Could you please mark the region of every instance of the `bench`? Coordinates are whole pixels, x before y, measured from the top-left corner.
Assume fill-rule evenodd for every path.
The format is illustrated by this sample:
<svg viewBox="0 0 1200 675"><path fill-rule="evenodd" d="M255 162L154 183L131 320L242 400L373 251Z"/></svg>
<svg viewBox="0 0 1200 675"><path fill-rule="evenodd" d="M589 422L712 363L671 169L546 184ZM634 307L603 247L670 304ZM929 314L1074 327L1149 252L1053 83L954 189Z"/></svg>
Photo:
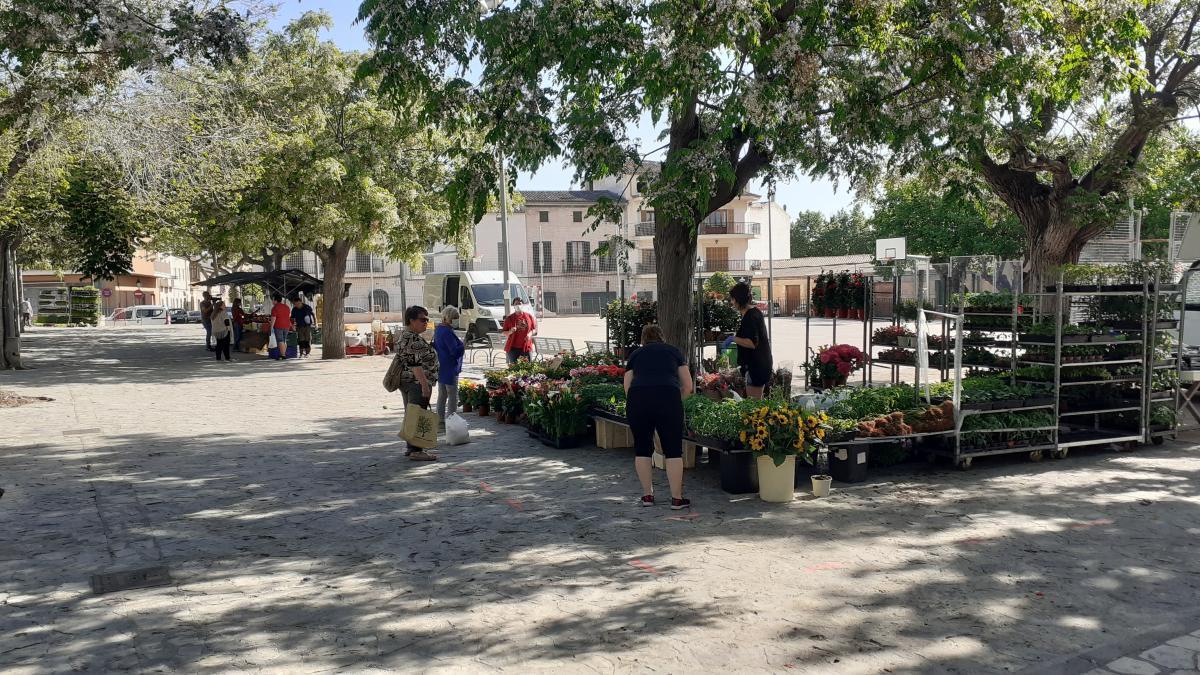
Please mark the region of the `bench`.
<svg viewBox="0 0 1200 675"><path fill-rule="evenodd" d="M585 343L588 353L610 353L609 347L607 342L599 341L585 341Z"/></svg>
<svg viewBox="0 0 1200 675"><path fill-rule="evenodd" d="M506 338L500 333L487 333L486 335L469 342L464 340L464 346L472 351L469 362L474 363L476 355L482 355L486 364L490 367L494 367L498 358L505 355L504 349Z"/></svg>
<svg viewBox="0 0 1200 675"><path fill-rule="evenodd" d="M573 340L567 339L540 337L534 337L533 340L535 349L537 353L537 358L543 360L561 354L575 354L575 350Z"/></svg>

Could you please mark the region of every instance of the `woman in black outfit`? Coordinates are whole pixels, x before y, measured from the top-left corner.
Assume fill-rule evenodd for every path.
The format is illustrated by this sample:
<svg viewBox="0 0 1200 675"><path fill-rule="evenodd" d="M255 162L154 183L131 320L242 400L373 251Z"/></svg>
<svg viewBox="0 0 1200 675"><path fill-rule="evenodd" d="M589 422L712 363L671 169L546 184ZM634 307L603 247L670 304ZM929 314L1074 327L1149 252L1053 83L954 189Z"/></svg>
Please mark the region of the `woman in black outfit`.
<svg viewBox="0 0 1200 675"><path fill-rule="evenodd" d="M752 293L748 284L738 283L730 291L730 297L735 307L742 317L734 342L738 347L738 365L746 381L747 398L762 399L772 374L772 356L767 328L762 312L752 303Z"/></svg>
<svg viewBox="0 0 1200 675"><path fill-rule="evenodd" d="M642 331L642 346L629 356L623 384L627 395L627 416L635 443L635 468L643 490L640 506L648 507L655 505L652 483L654 437L656 430L666 459L666 468L671 494L671 510L690 508L690 500L682 498L683 467L682 450L684 419L682 403L693 391L694 385L691 373L681 352L663 341L663 334L659 325L646 325Z"/></svg>

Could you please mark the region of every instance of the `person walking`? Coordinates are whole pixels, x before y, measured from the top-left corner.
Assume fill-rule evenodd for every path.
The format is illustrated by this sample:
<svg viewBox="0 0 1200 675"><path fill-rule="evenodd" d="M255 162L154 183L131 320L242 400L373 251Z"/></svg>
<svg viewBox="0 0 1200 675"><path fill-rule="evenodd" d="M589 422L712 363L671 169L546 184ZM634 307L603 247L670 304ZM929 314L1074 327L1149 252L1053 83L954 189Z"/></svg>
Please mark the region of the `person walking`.
<svg viewBox="0 0 1200 675"><path fill-rule="evenodd" d="M231 361L230 347L233 333L233 321L230 316L223 301L219 299L215 301L211 317L212 334L216 342L215 352L217 361L221 361L223 354L225 361Z"/></svg>
<svg viewBox="0 0 1200 675"><path fill-rule="evenodd" d="M315 315L311 306L306 304L303 296L299 296L295 299L291 314L291 319L297 335L299 357L304 358L309 356L311 352L311 339L312 327L315 323Z"/></svg>
<svg viewBox="0 0 1200 675"><path fill-rule="evenodd" d="M277 343L279 360L286 360L287 337L292 327L291 314L291 308L284 302L281 294L277 293L272 296L274 304L271 310L271 319L270 326Z"/></svg>
<svg viewBox="0 0 1200 675"><path fill-rule="evenodd" d="M212 344L212 327L211 316L214 306L213 299L211 293L207 290L202 293L202 300L199 306L202 324L205 330L205 335L206 349L209 351L214 351Z"/></svg>
<svg viewBox="0 0 1200 675"><path fill-rule="evenodd" d="M23 298L20 305L21 323L21 328L24 329L32 326L32 318L33 310L31 302L27 298Z"/></svg>
<svg viewBox="0 0 1200 675"><path fill-rule="evenodd" d="M429 321L427 309L420 306L413 306L406 309L404 317L405 325L397 344L396 360L400 362L400 388L405 408L414 404L429 410L433 382L437 380L439 371L438 358L434 348L420 335L426 331ZM432 461L438 457L409 443L405 456L414 461Z"/></svg>
<svg viewBox="0 0 1200 675"><path fill-rule="evenodd" d="M505 351L508 364L515 363L522 358L529 359L533 350L532 336L536 333L537 327L536 320L531 313L525 311L522 298L518 296L512 300L513 312L505 319L502 330L506 338Z"/></svg>
<svg viewBox="0 0 1200 675"><path fill-rule="evenodd" d="M751 287L745 283L737 283L729 292L730 298L742 318L733 342L738 346L738 365L746 382L747 398L762 399L772 375L772 357L769 337L765 320L761 311L753 304Z"/></svg>
<svg viewBox="0 0 1200 675"><path fill-rule="evenodd" d="M234 298L232 310L233 340L233 348L239 351L247 316L242 307L242 298Z"/></svg>
<svg viewBox="0 0 1200 675"><path fill-rule="evenodd" d="M457 307L451 305L444 307L441 313L442 322L436 327L433 342L433 346L438 356L438 396L437 411L443 429L448 415L455 413L458 407L458 380L462 370L465 345L454 332L454 323L461 315Z"/></svg>
<svg viewBox="0 0 1200 675"><path fill-rule="evenodd" d="M640 503L643 507L655 506L652 482L654 439L656 431L666 462L666 469L671 496L670 508L674 510L689 508L692 502L682 497L683 481L682 441L684 430L684 415L682 403L695 390L691 372L681 352L675 347L665 343L661 326L652 324L643 327L640 347L629 356L623 382L627 397L627 415L635 446L635 468L643 493Z"/></svg>

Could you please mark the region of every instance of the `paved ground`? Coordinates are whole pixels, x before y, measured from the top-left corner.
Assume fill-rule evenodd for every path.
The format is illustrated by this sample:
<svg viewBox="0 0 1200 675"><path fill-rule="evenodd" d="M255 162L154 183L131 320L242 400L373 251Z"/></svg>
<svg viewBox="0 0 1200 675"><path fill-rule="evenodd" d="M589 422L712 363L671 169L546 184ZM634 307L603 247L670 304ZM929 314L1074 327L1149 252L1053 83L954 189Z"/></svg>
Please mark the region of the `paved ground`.
<svg viewBox="0 0 1200 675"><path fill-rule="evenodd" d="M404 672L998 672L1034 668L1073 673L1116 662L1200 629L1197 613L1200 456L1182 443L1125 454L1098 452L1040 464L1011 460L982 462L966 474L920 464L904 465L861 486L837 486L829 499L778 505L723 494L705 469L687 475L693 513L638 508L630 451L554 450L531 444L520 430L472 417L474 440L428 465L404 461L396 440L399 400L382 391L383 358L277 363L254 359L219 365L194 345L194 326L168 329L36 330L28 339L32 371L0 374L0 388L56 399L0 413L0 588L0 673L139 671ZM171 585L95 596L87 586L90 574L166 564Z"/></svg>

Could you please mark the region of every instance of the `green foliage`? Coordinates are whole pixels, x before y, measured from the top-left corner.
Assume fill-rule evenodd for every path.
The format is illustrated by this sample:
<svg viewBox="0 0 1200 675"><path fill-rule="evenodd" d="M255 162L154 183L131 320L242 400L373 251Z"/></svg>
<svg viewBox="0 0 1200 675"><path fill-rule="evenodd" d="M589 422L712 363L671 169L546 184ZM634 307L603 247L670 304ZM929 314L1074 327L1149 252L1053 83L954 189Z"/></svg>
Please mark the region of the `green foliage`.
<svg viewBox="0 0 1200 675"><path fill-rule="evenodd" d="M872 222L865 217L860 207L856 205L850 210L840 210L826 219L819 211L802 211L793 222L791 232L791 257L816 257L823 256L873 253L877 234L872 228Z"/></svg>
<svg viewBox="0 0 1200 675"><path fill-rule="evenodd" d="M684 402L685 417L687 428L699 435L725 441L737 441L741 428L743 415L762 406L762 401L745 400L737 401L730 399L716 401L702 395L693 395Z"/></svg>
<svg viewBox="0 0 1200 675"><path fill-rule="evenodd" d="M577 392L582 399L585 407L595 407L602 406L614 399L625 400L625 392L622 384L610 384L601 383L581 386L576 388Z"/></svg>
<svg viewBox="0 0 1200 675"><path fill-rule="evenodd" d="M919 393L913 386L900 384L886 387L849 387L836 389L833 394L838 400L828 407L830 417L858 420L871 418L897 411L902 411L918 407L921 403Z"/></svg>
<svg viewBox="0 0 1200 675"><path fill-rule="evenodd" d="M927 180L913 179L888 186L876 203L870 222L878 238L906 237L908 251L930 256L937 262L947 262L951 256L994 255L1002 259L1015 259L1022 255L1023 233L1017 220L1010 214L999 213L983 198L959 184L944 188Z"/></svg>
<svg viewBox="0 0 1200 675"><path fill-rule="evenodd" d="M730 290L735 284L735 280L729 273L722 271L717 271L704 281L704 290L709 293L718 294L723 297L728 294Z"/></svg>
<svg viewBox="0 0 1200 675"><path fill-rule="evenodd" d="M111 279L117 275L128 273L132 268L132 259L139 239L146 227L145 217L137 211L127 193L115 182L111 167L94 158L87 158L69 170L67 179L68 187L62 199L62 208L66 215L63 233L65 241L69 243L73 269L92 279Z"/></svg>

